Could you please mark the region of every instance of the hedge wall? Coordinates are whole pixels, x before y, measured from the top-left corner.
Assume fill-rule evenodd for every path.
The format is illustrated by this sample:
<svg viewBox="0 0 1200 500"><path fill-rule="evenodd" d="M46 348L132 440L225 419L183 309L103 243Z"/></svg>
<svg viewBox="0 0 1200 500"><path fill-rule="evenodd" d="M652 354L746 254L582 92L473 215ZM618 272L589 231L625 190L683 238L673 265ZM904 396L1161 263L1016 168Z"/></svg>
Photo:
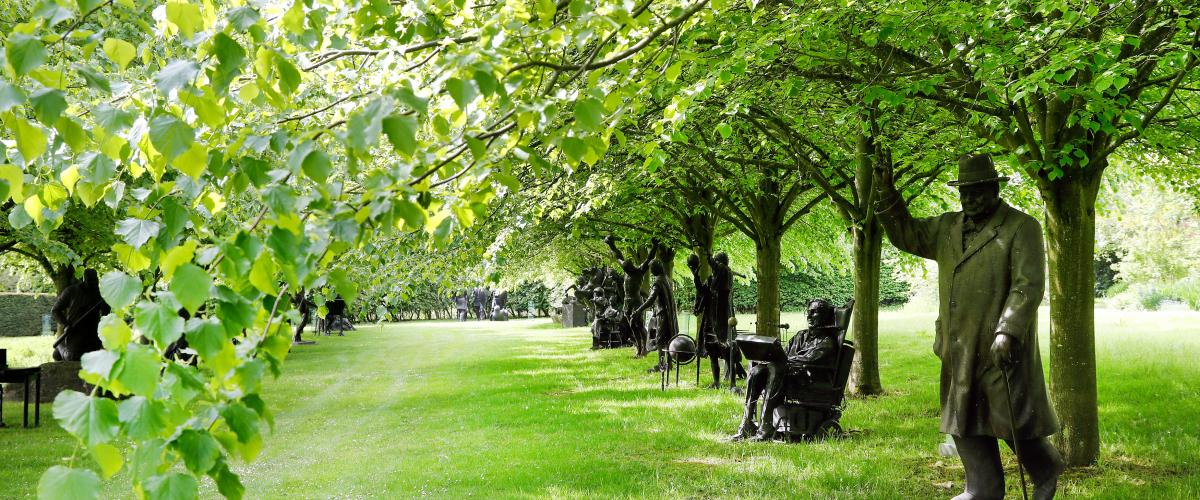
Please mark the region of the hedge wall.
<svg viewBox="0 0 1200 500"><path fill-rule="evenodd" d="M42 334L43 315L50 315L56 300L56 296L47 294L8 293L0 293L0 332L0 336L12 337L21 336L35 336ZM51 326L53 330L54 325L52 320Z"/></svg>
<svg viewBox="0 0 1200 500"><path fill-rule="evenodd" d="M807 270L799 272L786 272L780 275L780 306L783 311L802 311L806 309L808 301L815 298L823 298L829 300L836 305L841 305L853 297L853 278L849 272ZM891 267L883 266L880 287L880 301L883 306L899 305L907 302L910 295L910 288L908 283L893 277ZM753 313L757 300L756 282L752 281L746 284L735 281L733 296L734 307L740 313ZM690 311L694 298L694 289L690 279L683 282L677 281L675 289L676 300L681 304L681 311Z"/></svg>

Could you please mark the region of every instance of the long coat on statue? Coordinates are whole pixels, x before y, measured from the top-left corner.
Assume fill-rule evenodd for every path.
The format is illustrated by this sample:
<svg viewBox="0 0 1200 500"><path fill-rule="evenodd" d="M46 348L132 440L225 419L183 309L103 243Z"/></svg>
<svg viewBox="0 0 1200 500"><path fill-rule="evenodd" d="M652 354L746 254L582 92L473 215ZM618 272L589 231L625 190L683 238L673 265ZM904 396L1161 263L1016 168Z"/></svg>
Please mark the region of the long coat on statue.
<svg viewBox="0 0 1200 500"><path fill-rule="evenodd" d="M991 436L1011 439L1009 410L1003 372L992 360L990 348L998 331L1015 337L1014 363L1008 370L1017 439L1043 438L1058 432L1059 422L1049 403L1037 339L1037 310L1044 292L1045 258L1041 227L1037 220L1002 202L990 219L964 244L964 213L955 212L924 219L913 219L901 203L879 214L890 241L900 250L937 261L939 272L939 310L933 350L941 361L941 432L959 436Z"/></svg>

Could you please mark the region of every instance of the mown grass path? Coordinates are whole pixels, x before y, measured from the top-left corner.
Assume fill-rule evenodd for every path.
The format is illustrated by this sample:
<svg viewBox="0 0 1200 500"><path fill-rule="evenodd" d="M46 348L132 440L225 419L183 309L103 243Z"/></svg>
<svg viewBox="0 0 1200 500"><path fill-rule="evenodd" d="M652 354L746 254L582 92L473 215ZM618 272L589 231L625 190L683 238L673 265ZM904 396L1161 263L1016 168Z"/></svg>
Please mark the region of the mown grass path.
<svg viewBox="0 0 1200 500"><path fill-rule="evenodd" d="M589 351L587 331L556 329L545 320L490 322L422 322L363 327L342 337L318 337L319 345L294 347L282 378L267 385L264 397L275 412L276 426L257 462L237 467L251 498L484 497L638 497L947 498L961 490L962 471L956 460L937 457L937 364L930 351L932 315L886 312L883 320L881 368L887 396L849 400L843 425L852 432L846 439L806 444L729 444L723 439L735 429L742 401L728 392L694 389L694 371L687 370L683 387L659 391L656 376L644 373L650 360L633 360L629 350ZM1200 313L1104 314L1098 316L1103 455L1099 467L1069 472L1059 491L1073 497L1195 498L1200 492L1200 366ZM0 429L0 497L31 495L41 470L69 452L71 439L51 423L35 432ZM1010 497L1020 498L1010 453L1005 451ZM113 498L128 497L127 482L118 477L105 490ZM783 319L801 325L799 314ZM22 450L34 458L17 459Z"/></svg>

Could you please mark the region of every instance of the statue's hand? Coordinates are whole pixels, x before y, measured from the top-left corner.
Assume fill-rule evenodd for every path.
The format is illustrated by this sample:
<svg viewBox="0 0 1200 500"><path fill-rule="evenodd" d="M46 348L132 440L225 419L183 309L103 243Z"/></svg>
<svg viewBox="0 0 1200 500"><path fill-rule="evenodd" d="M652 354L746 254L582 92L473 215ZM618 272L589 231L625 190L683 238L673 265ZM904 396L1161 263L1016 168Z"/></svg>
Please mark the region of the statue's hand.
<svg viewBox="0 0 1200 500"><path fill-rule="evenodd" d="M990 351L994 362L998 365L1011 365L1014 357L1014 352L1016 348L1016 340L1011 336L1004 333L997 333L994 341L991 346Z"/></svg>

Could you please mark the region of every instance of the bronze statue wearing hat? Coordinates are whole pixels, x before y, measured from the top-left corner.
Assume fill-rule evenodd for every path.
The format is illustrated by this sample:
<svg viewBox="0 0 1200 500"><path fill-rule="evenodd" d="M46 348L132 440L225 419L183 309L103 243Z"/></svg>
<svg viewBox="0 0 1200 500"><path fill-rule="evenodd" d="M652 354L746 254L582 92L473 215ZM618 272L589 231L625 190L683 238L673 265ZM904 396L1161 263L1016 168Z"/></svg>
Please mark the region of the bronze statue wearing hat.
<svg viewBox="0 0 1200 500"><path fill-rule="evenodd" d="M941 361L941 431L952 435L966 472L966 490L955 499L1000 499L1004 493L1004 477L996 439L1002 439L1018 454L1020 464L1027 467L1035 487L1034 498L1052 499L1064 464L1058 452L1046 438L1059 430L1059 422L1049 403L1037 339L1037 309L1042 300L1045 276L1045 257L1042 230L1037 220L1000 200L1000 183L1009 180L998 173L989 155L963 157L959 163L959 178L949 184L959 189L962 210L919 220L912 217L894 185L891 165L877 166L875 182L878 191L881 222L891 242L900 250L937 262L939 270L939 312L933 349Z"/></svg>

